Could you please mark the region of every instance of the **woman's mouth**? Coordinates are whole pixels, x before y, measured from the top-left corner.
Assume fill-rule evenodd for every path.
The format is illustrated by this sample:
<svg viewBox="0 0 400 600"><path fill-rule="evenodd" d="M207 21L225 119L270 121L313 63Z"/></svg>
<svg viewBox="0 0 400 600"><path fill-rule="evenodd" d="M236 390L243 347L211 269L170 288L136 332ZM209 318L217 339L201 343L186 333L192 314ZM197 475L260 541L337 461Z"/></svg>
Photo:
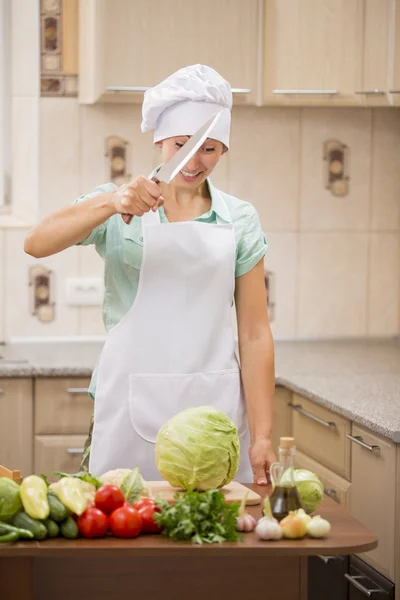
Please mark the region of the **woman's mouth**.
<svg viewBox="0 0 400 600"><path fill-rule="evenodd" d="M184 180L188 182L192 182L194 181L201 175L202 171L198 171L193 173L191 173L182 169L180 172L180 174Z"/></svg>

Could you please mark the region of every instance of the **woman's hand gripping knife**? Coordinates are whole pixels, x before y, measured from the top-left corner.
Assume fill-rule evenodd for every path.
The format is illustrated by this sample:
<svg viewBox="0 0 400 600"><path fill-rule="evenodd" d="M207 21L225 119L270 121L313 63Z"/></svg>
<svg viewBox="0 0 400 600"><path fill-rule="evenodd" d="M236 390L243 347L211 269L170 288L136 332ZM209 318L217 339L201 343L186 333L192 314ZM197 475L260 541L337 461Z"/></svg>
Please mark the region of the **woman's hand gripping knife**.
<svg viewBox="0 0 400 600"><path fill-rule="evenodd" d="M117 212L121 214L125 223L129 224L133 216L141 217L146 212L150 210L155 211L163 204L164 200L156 176L150 180L142 176L140 176L133 181L120 187L113 192L113 201Z"/></svg>

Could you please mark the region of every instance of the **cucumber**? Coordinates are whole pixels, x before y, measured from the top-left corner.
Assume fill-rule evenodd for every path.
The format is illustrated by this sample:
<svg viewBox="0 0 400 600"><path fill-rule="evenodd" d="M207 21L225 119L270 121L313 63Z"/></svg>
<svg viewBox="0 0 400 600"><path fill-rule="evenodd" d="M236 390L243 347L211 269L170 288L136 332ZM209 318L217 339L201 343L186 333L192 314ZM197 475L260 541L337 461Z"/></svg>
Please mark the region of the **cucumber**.
<svg viewBox="0 0 400 600"><path fill-rule="evenodd" d="M20 512L14 517L13 524L16 528L26 529L32 532L35 539L39 540L47 538L47 530L44 524L40 521L32 518L25 512Z"/></svg>
<svg viewBox="0 0 400 600"><path fill-rule="evenodd" d="M16 532L18 533L19 538L24 539L34 539L34 535L33 534L30 530L18 528L14 526L8 524L2 523L0 523L0 537L9 533Z"/></svg>
<svg viewBox="0 0 400 600"><path fill-rule="evenodd" d="M53 538L58 536L59 534L59 527L57 523L53 520L49 518L42 521L45 526L47 530L48 537Z"/></svg>
<svg viewBox="0 0 400 600"><path fill-rule="evenodd" d="M48 493L48 501L50 509L50 513L49 518L56 522L61 522L65 520L68 516L68 509L64 505L57 497L57 496L52 493Z"/></svg>
<svg viewBox="0 0 400 600"><path fill-rule="evenodd" d="M10 532L1 536L0 537L0 543L7 543L17 541L19 537L18 533L16 531L14 532Z"/></svg>
<svg viewBox="0 0 400 600"><path fill-rule="evenodd" d="M78 526L74 520L74 519L70 516L60 524L60 532L62 536L66 538L73 539L77 538L79 534Z"/></svg>

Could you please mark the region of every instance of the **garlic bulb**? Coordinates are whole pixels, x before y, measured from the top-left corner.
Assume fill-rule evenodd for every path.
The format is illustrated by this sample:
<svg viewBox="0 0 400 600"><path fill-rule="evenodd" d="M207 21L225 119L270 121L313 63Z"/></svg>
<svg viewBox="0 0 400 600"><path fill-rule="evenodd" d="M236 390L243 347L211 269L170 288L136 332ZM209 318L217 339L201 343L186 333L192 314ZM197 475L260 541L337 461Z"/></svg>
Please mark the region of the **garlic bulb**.
<svg viewBox="0 0 400 600"><path fill-rule="evenodd" d="M256 526L255 531L258 537L262 540L278 540L282 538L282 530L277 520L266 517L262 517L258 522Z"/></svg>
<svg viewBox="0 0 400 600"><path fill-rule="evenodd" d="M239 514L236 518L236 530L240 532L249 532L253 531L255 527L257 522L255 518L251 515L245 511L245 506L249 491L247 492L242 500L239 510Z"/></svg>
<svg viewBox="0 0 400 600"><path fill-rule="evenodd" d="M331 526L329 522L318 515L313 517L307 525L307 533L312 537L316 538L320 538L325 536L329 533Z"/></svg>

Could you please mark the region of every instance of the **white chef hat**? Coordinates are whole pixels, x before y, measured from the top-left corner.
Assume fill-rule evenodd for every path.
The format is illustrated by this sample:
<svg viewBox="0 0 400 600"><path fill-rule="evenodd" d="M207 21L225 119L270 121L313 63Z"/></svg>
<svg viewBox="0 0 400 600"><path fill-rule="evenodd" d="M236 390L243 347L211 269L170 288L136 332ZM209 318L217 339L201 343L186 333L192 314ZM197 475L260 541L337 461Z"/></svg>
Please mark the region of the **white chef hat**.
<svg viewBox="0 0 400 600"><path fill-rule="evenodd" d="M154 142L177 136L193 135L208 120L222 109L221 115L209 137L220 141L229 149L229 141L232 101L232 91L229 83L210 67L199 64L182 68L155 86L145 92L142 110L142 120L141 129L143 133L154 129Z"/></svg>

